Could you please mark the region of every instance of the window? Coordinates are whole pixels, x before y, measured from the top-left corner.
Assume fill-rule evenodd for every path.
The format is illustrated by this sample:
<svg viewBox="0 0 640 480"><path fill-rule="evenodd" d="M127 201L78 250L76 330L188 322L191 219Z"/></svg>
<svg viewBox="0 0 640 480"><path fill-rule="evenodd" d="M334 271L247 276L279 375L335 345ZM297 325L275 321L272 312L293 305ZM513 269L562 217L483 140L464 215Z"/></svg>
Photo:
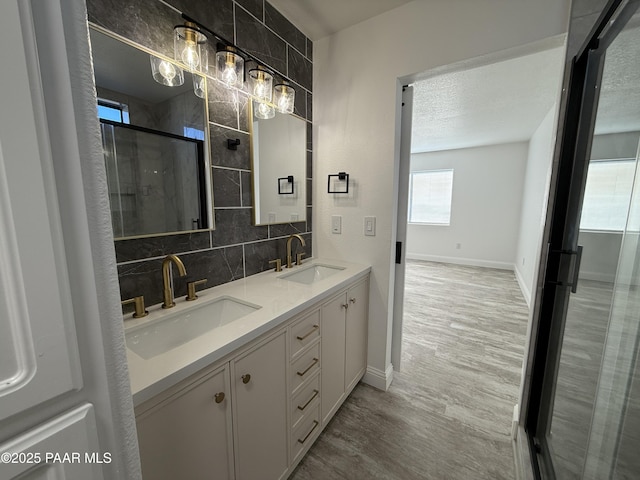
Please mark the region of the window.
<svg viewBox="0 0 640 480"><path fill-rule="evenodd" d="M429 171L412 172L410 175L409 208L409 223L420 223L425 224L450 225L452 196L453 170L433 170Z"/></svg>
<svg viewBox="0 0 640 480"><path fill-rule="evenodd" d="M592 161L589 165L580 224L580 228L584 230L591 230L620 231L624 229L631 195L635 168L635 160L621 160Z"/></svg>
<svg viewBox="0 0 640 480"><path fill-rule="evenodd" d="M129 124L129 118L128 105L102 99L98 99L98 118L126 124Z"/></svg>

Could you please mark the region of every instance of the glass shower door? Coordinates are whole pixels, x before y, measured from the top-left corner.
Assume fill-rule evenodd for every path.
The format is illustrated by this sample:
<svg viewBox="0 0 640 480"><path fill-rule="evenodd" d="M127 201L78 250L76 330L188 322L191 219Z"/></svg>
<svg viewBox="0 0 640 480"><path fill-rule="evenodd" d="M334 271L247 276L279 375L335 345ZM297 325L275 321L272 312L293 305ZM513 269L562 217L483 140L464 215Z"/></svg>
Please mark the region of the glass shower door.
<svg viewBox="0 0 640 480"><path fill-rule="evenodd" d="M595 102L597 107L588 142L586 180L580 184L581 207L572 227L579 247L564 249L559 253L573 257L568 263L576 275L570 282L556 282L561 306L553 313L560 318L562 340L554 375L548 374L546 384L549 394L541 429L544 433L546 475L560 480L571 479L601 480L606 479L640 479L640 362L638 355L640 332L640 179L638 160L640 128L640 16L635 13L607 47L603 59L598 60Z"/></svg>

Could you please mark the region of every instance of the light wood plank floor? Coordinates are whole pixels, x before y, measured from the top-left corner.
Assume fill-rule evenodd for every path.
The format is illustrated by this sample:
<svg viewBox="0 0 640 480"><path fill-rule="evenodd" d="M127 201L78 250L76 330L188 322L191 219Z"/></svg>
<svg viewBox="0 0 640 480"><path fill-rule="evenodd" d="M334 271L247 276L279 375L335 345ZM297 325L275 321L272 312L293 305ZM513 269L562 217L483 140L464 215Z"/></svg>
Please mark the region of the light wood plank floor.
<svg viewBox="0 0 640 480"><path fill-rule="evenodd" d="M510 434L513 407L517 402L524 349L528 311L512 272L492 269L413 261L407 263L402 373L395 372L393 384L387 393L363 384L358 385L290 478L297 480L422 479L445 480L515 479Z"/></svg>

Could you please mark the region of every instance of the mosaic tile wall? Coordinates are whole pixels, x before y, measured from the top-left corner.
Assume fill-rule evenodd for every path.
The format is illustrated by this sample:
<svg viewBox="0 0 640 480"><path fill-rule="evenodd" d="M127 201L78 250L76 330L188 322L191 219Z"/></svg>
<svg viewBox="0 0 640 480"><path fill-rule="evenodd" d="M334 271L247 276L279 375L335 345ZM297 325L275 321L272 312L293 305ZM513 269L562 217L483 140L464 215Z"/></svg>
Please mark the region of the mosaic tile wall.
<svg viewBox="0 0 640 480"><path fill-rule="evenodd" d="M176 298L186 294L186 282L206 278L208 287L225 283L270 269L268 261L277 258L285 259L285 241L290 234L299 232L305 239L307 257L312 253L311 234L312 68L312 42L265 0L87 0L89 22L163 55L173 57L173 26L183 23L183 13L259 59L276 72L292 79L296 90L295 114L307 120L307 222L265 226L252 226L251 164L249 148L248 111L248 96L222 88L216 81L208 81L208 100L215 225L215 230L211 231L135 239L123 239L115 242L122 299L144 294L146 305L162 302L162 285L161 264L165 254L176 253L183 261L188 273L187 277L175 279ZM236 152L227 148L227 138L242 140ZM211 50L209 57L210 67L215 57Z"/></svg>

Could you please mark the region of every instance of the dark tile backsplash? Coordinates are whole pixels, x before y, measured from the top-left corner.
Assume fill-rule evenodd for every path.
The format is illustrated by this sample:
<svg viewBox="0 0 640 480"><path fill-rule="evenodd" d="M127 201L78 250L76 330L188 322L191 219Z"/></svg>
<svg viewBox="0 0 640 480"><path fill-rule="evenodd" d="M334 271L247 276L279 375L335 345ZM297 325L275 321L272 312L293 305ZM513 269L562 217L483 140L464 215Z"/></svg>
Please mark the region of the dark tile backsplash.
<svg viewBox="0 0 640 480"><path fill-rule="evenodd" d="M301 234L307 243L304 249L294 240L293 254L304 251L309 257L312 253L311 214L311 193L308 197L307 221L273 226L254 226L252 220L251 173L248 96L242 92L225 89L216 80L208 79L208 104L214 204L215 231L119 240L115 242L122 299L144 294L147 306L162 302L162 258L171 252L179 255L188 271L185 278L174 276L176 298L186 295L186 282L207 278L206 287L211 287L274 268L268 262L276 258L286 259L286 238L293 233ZM164 0L87 0L89 21L160 54L173 57L173 27L183 22L183 13L254 55L278 73L285 75L295 82L296 94L295 114L307 119L307 178L311 179L311 139L312 42L265 0ZM241 139L236 151L227 149L227 139ZM214 68L214 49L210 47L209 65Z"/></svg>

